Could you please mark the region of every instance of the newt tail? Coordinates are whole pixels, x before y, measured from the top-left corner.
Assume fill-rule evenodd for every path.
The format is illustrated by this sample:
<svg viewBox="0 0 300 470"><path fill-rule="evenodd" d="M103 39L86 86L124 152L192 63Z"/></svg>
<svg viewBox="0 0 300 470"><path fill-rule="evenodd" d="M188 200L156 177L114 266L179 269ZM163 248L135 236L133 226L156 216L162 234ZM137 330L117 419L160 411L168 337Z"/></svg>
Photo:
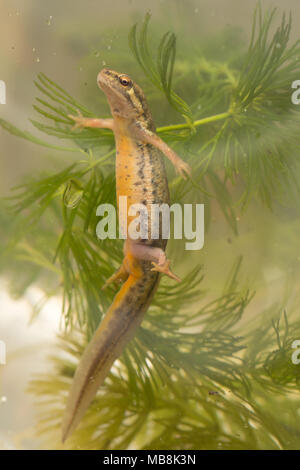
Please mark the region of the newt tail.
<svg viewBox="0 0 300 470"><path fill-rule="evenodd" d="M158 285L160 275L157 272L145 271L144 275L137 277L130 275L116 296L113 302L85 351L75 374L71 389L70 397L65 412L62 427L62 438L64 442L77 426L96 393L108 374L114 361L119 357L125 346L134 335L137 328L142 321L144 315L147 310Z"/></svg>

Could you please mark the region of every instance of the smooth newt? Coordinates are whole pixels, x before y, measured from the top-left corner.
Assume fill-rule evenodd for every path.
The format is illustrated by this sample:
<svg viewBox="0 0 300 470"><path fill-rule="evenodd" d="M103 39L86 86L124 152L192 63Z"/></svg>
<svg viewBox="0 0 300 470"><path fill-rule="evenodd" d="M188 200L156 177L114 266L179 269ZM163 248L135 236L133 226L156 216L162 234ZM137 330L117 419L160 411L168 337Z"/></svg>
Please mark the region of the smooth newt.
<svg viewBox="0 0 300 470"><path fill-rule="evenodd" d="M161 272L178 281L178 277L169 270L170 263L165 254L166 240L162 238L151 240L151 220L148 224L148 238L134 240L128 237L124 244L124 259L120 269L105 283L120 281L124 283L86 349L76 371L69 396L63 420L62 431L63 442L71 434L80 421L93 398L109 372L113 363L121 353L124 347L133 336L151 302L158 285ZM127 196L128 204L142 203L148 208L153 204L169 204L169 191L162 153L173 163L178 173L184 177L191 172L189 165L183 161L179 157L155 132L155 126L147 103L141 88L126 75L104 68L97 76L98 86L103 90L107 97L113 119L101 119L78 116L70 116L75 122L75 127L109 128L114 132L116 144L116 182L117 200L122 196Z"/></svg>

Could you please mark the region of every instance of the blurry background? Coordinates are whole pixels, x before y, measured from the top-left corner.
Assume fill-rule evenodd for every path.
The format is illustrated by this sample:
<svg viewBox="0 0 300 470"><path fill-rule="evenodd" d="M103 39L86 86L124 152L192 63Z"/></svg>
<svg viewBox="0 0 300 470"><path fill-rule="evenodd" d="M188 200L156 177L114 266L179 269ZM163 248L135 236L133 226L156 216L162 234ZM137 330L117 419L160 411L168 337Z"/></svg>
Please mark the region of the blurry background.
<svg viewBox="0 0 300 470"><path fill-rule="evenodd" d="M104 65L119 69L115 51L128 51L126 35L133 23L143 18L146 11L151 10L153 21L178 34L178 54L184 54L181 39L195 49L202 46L197 43L197 32L209 37L235 26L240 31L241 43L236 44L236 48L246 47L249 38L252 14L257 0L190 0L180 1L154 0L150 2L138 0L84 0L54 0L50 2L34 0L2 0L0 4L0 79L5 81L7 88L7 105L0 105L0 115L22 129L38 134L29 121L33 114L32 105L36 92L33 82L39 72L44 72L100 116L108 113L96 84L96 74ZM285 306L296 303L299 280L299 227L293 210L290 214L279 208L275 208L275 215L259 205L251 207L239 222L242 235L235 239L224 221L218 221L218 228L212 226L202 251L197 255L205 267L206 284L218 291L233 258L243 252L244 282L257 290L257 295L248 309L248 315L252 316L277 300ZM7 366L0 366L0 448L34 448L39 445L30 435L34 423L33 398L25 393L26 385L33 374L46 366L45 355L52 347L59 325L61 304L59 298L52 299L32 325L28 326L32 306L43 295L39 288L29 288L23 298L14 301L14 290L8 291L4 274L0 284L0 339L7 343ZM51 171L64 165L75 156L53 152L10 135L0 128L0 196L8 196L11 187L21 182L24 175L37 175L44 169ZM297 38L300 21L300 6L298 0L262 0L262 7L277 6L293 13L292 40ZM168 124L156 108L154 112L158 124ZM127 69L121 70L130 74L130 62ZM288 223L282 224L288 218Z"/></svg>

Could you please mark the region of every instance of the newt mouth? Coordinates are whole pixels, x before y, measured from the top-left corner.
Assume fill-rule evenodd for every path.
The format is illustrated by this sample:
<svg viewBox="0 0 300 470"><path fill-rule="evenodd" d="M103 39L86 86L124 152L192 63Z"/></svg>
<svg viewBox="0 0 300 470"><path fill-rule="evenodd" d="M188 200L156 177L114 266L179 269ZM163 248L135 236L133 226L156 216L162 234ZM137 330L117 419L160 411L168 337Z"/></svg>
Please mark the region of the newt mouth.
<svg viewBox="0 0 300 470"><path fill-rule="evenodd" d="M116 72L110 69L106 68L103 68L99 73L97 77L97 81L99 86L104 85L108 86L107 85L113 81L111 80L117 78L119 74Z"/></svg>
<svg viewBox="0 0 300 470"><path fill-rule="evenodd" d="M97 77L97 83L100 88L102 88L102 86L106 86L108 85L107 81L108 83L107 77L110 76L109 69L102 69L99 73Z"/></svg>

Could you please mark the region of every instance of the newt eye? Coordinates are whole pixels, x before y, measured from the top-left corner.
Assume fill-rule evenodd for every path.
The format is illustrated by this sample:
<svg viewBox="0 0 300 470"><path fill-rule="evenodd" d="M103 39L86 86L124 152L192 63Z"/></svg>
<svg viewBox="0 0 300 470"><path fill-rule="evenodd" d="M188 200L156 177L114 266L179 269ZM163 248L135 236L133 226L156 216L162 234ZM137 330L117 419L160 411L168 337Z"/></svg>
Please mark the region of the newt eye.
<svg viewBox="0 0 300 470"><path fill-rule="evenodd" d="M119 77L119 80L120 82L123 86L127 86L131 84L131 81L129 77L123 75Z"/></svg>

